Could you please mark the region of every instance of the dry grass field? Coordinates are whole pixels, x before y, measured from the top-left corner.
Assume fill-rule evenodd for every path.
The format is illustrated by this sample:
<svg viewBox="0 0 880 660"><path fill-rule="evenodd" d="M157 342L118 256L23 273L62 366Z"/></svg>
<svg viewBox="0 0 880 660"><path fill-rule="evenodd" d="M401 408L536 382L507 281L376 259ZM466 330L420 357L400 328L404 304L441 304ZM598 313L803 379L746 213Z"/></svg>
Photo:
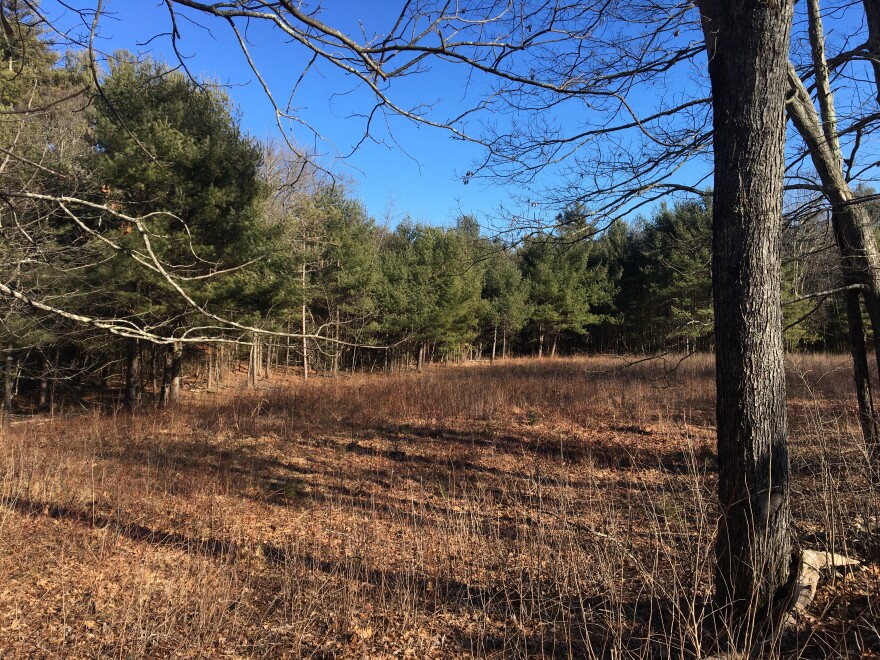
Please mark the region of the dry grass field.
<svg viewBox="0 0 880 660"><path fill-rule="evenodd" d="M710 610L715 485L713 367L707 356L685 360L627 363L617 358L506 361L495 365L439 366L420 374L328 378L194 396L173 410L16 420L0 443L0 657L291 657L505 657L695 658L709 655L718 625ZM800 541L805 547L835 550L864 562L849 573L827 574L809 613L764 653L792 657L880 657L880 570L864 530L876 523L880 503L870 483L857 426L847 357L796 356L789 359L790 425L794 503Z"/></svg>

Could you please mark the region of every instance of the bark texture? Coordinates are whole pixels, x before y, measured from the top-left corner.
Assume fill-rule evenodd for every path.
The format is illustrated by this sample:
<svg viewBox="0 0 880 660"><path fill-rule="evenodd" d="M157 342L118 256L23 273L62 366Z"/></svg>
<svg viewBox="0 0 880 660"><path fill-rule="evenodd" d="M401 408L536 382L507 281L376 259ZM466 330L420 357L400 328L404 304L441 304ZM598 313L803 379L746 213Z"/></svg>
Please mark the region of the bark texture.
<svg viewBox="0 0 880 660"><path fill-rule="evenodd" d="M713 268L717 385L717 433L721 516L717 542L716 596L722 606L737 613L770 609L778 595L789 587L792 559L791 519L786 430L786 401L780 288L781 268L782 192L784 165L786 68L794 0L702 0L700 8L708 51L713 103L715 178L713 213Z"/></svg>

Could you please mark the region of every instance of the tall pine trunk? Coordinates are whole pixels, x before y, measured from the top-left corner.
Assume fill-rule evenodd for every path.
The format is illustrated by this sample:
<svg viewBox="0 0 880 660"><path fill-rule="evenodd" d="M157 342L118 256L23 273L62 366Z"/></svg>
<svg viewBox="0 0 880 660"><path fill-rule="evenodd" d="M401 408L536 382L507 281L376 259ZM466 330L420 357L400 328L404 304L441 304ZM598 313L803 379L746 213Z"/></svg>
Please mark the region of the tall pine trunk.
<svg viewBox="0 0 880 660"><path fill-rule="evenodd" d="M792 572L792 533L786 424L786 399L780 287L781 275L782 186L784 169L786 69L794 0L701 0L700 7L709 60L714 126L713 281L715 321L719 492L721 514L716 545L716 597L722 607L736 616L768 610L786 589Z"/></svg>

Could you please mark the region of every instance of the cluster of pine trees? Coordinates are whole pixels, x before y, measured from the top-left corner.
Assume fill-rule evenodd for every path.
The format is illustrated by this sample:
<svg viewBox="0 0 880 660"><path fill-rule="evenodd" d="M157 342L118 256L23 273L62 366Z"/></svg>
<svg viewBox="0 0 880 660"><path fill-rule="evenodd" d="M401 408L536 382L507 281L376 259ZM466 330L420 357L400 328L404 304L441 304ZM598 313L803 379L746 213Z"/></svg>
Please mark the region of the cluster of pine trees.
<svg viewBox="0 0 880 660"><path fill-rule="evenodd" d="M711 349L711 195L661 206L650 218L609 223L579 205L560 210L543 231L526 232L507 242L483 235L475 218L464 215L445 228L405 220L394 228L378 224L346 189L287 147L261 143L242 132L235 108L222 89L121 51L102 72L81 53L58 54L24 8L3 33L0 106L8 120L0 123L0 292L3 300L0 331L4 359L4 408L10 410L14 393L39 408L102 386L120 390L132 407L147 383L163 402L176 397L183 362L211 384L221 369L248 357L252 381L280 364L304 371L419 369L424 362L607 351L638 353ZM842 349L845 337L829 223L822 216L792 221L786 230L785 290L788 344L792 349Z"/></svg>

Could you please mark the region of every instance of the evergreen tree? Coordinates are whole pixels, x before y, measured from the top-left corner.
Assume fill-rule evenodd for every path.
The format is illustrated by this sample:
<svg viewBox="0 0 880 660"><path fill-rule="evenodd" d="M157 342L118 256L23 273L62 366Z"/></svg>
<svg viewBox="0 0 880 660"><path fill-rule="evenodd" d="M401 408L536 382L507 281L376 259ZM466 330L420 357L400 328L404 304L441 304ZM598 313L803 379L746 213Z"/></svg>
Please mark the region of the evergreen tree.
<svg viewBox="0 0 880 660"><path fill-rule="evenodd" d="M67 243L68 222L54 204L20 194L75 195L80 189L83 173L77 166L77 155L85 150L81 109L85 106L85 75L75 56L62 57L53 47L43 23L26 3L11 2L1 5L3 28L0 32L0 114L4 115L0 127L0 171L6 196L0 210L0 281L36 301L50 299L58 305L68 304L76 292L77 271L89 262ZM0 348L12 364L16 376L40 381L40 406L46 403L46 379L51 371L58 371L54 359L62 345L67 345L91 333L73 332L69 324L18 301L6 299L0 319Z"/></svg>
<svg viewBox="0 0 880 660"><path fill-rule="evenodd" d="M652 311L652 326L660 332L662 344L688 351L709 339L712 331L711 248L711 195L706 195L702 199L677 202L671 210L664 204L646 228L643 246L644 261L642 271Z"/></svg>
<svg viewBox="0 0 880 660"><path fill-rule="evenodd" d="M489 250L485 263L485 270L482 297L486 303L486 322L491 332L491 355L493 359L497 356L498 340L502 343L502 357L506 357L508 343L525 325L532 311L529 301L529 291L528 282L524 280L515 255L499 242L493 242L488 246Z"/></svg>
<svg viewBox="0 0 880 660"><path fill-rule="evenodd" d="M261 154L255 143L241 133L231 105L225 95L150 60L140 61L124 51L114 58L91 113L94 152L88 159L100 201L129 215L140 217L158 259L170 274L186 284L187 291L202 304L210 299L215 307L233 313L252 295L245 277L238 276L226 281L211 275L266 256L272 239L258 221L263 192L259 175ZM163 278L133 263L127 254L115 253L102 268L93 270L92 277L100 286L112 281L113 287L104 296L103 312L122 307L144 324L178 326L188 306ZM143 239L129 223L106 214L93 220L103 233L132 251L146 252ZM245 301L229 302L230 281L236 283L232 295L241 295Z"/></svg>
<svg viewBox="0 0 880 660"><path fill-rule="evenodd" d="M480 296L482 288L482 272L474 262L469 239L459 231L416 224L407 221L401 224L388 242L383 260L384 284L382 296L385 335L404 340L417 351L419 364L428 359L435 349L441 356L452 357L463 352L476 338L484 304Z"/></svg>
<svg viewBox="0 0 880 660"><path fill-rule="evenodd" d="M529 287L529 300L532 310L529 324L532 328L539 356L543 355L548 343L551 355L555 355L560 336L564 334L583 337L591 327L603 321L606 317L595 310L613 300L614 287L608 276L608 267L591 258L595 245L593 237L596 232L595 225L588 220L583 209L576 206L565 210L557 219L558 235L540 233L525 239L521 252L523 273Z"/></svg>

